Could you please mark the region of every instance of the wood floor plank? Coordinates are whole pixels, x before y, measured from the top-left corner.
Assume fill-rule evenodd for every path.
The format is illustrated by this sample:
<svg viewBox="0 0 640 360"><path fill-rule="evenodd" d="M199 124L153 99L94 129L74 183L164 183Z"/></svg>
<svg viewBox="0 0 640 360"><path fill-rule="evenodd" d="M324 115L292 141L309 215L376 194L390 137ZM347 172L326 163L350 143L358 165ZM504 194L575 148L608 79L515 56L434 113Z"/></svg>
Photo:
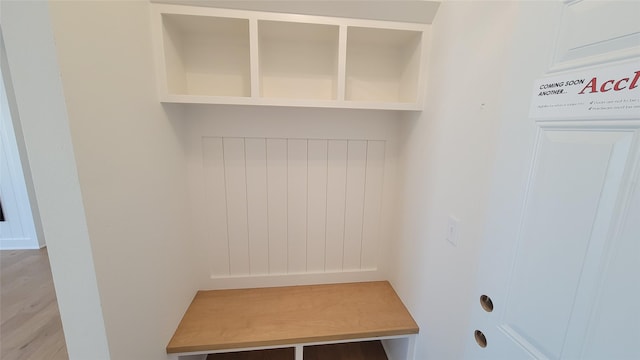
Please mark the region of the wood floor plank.
<svg viewBox="0 0 640 360"><path fill-rule="evenodd" d="M39 250L10 250L0 251L0 359L5 360L68 360L68 356L46 248Z"/></svg>

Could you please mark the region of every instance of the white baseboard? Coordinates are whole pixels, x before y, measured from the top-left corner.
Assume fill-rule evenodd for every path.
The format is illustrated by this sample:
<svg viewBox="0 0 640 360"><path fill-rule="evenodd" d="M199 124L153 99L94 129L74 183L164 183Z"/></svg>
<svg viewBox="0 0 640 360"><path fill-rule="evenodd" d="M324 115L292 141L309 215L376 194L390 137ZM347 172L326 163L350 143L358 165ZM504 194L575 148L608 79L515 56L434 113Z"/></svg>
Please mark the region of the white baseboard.
<svg viewBox="0 0 640 360"><path fill-rule="evenodd" d="M39 244L34 239L28 238L5 238L0 240L0 250L23 250L40 249Z"/></svg>
<svg viewBox="0 0 640 360"><path fill-rule="evenodd" d="M211 277L209 281L199 290L218 289L233 289L244 288L269 287L323 284L374 281L386 280L384 274L376 269L359 270L335 272L309 273L272 274L220 277Z"/></svg>

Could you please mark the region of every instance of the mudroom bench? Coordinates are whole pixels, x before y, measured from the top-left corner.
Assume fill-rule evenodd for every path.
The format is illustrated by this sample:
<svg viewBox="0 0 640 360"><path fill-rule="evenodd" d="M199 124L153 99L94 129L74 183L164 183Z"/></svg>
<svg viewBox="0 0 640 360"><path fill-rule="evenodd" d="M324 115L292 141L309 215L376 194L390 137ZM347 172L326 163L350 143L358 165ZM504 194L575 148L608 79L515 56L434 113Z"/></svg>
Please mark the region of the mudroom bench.
<svg viewBox="0 0 640 360"><path fill-rule="evenodd" d="M349 346L364 346L371 348L372 341L381 341L389 360L413 360L416 335L420 329L389 283L385 281L356 283L243 289L198 291L166 349L172 360L234 359L232 353L265 351L264 359L270 358L265 353L273 353L272 358L280 360L325 359L340 359L341 355L329 355L334 351L344 354ZM244 359L253 357L236 357Z"/></svg>

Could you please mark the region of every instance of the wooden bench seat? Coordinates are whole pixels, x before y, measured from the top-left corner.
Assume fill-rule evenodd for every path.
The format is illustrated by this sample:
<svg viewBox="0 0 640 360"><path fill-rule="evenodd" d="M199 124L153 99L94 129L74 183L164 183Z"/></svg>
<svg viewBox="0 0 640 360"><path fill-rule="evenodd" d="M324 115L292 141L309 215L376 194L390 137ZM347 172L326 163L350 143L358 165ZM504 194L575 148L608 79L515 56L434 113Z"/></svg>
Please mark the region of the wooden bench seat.
<svg viewBox="0 0 640 360"><path fill-rule="evenodd" d="M183 355L280 347L296 347L296 359L301 359L303 345L354 341L358 339L405 337L418 333L418 326L387 281L358 283L224 290L198 291L166 349L168 354Z"/></svg>

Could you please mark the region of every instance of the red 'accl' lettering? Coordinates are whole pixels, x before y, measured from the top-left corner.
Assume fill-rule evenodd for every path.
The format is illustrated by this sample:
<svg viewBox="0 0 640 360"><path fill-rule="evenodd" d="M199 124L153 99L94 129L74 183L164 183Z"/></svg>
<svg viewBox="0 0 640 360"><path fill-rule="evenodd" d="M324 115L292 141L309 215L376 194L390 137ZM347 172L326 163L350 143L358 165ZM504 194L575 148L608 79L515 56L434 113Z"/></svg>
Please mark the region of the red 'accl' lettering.
<svg viewBox="0 0 640 360"><path fill-rule="evenodd" d="M617 81L614 86L614 91L618 91L622 90L626 88L626 84L624 87L620 87L620 84L624 81L625 84L629 82L629 78L624 78Z"/></svg>
<svg viewBox="0 0 640 360"><path fill-rule="evenodd" d="M606 85L609 83L614 84L615 80L608 80L602 84L600 88L600 92L607 92L611 90L611 88L608 88L607 90Z"/></svg>
<svg viewBox="0 0 640 360"><path fill-rule="evenodd" d="M629 87L627 89L626 84L629 82L630 78L623 78L617 81L612 79L613 80L608 80L601 84L600 89L599 87L600 92L607 92L613 89L615 91L620 91L625 89L632 90L638 87L638 83L640 80L640 71L637 71L633 74L635 75ZM593 77L583 89L578 93L583 95L586 90L590 93L598 93L597 77ZM614 85L612 87L608 86L608 84ZM624 83L624 86L621 85Z"/></svg>

